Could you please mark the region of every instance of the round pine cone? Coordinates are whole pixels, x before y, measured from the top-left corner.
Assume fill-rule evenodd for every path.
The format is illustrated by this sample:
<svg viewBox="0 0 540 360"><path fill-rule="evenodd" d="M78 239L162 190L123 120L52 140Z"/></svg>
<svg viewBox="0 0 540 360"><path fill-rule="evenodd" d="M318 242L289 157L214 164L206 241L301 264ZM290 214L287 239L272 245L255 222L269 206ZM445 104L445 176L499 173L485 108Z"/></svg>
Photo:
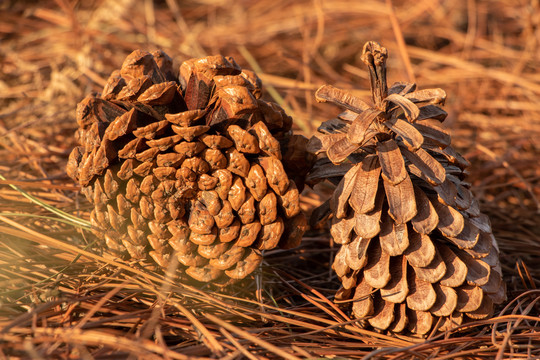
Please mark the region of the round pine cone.
<svg viewBox="0 0 540 360"><path fill-rule="evenodd" d="M379 330L425 334L436 326L442 331L452 328L467 319L481 319L491 316L494 303L501 303L505 298L505 285L502 280L498 247L487 216L481 213L465 179L468 162L450 146L450 137L439 125L448 115L441 107L447 95L440 89L415 90L415 84L397 83L388 89L386 83L386 49L371 41L364 46L362 59L369 68L373 105L331 86L323 86L316 93L317 100L332 102L348 109L339 116L322 124L308 145L308 150L320 155L306 181L316 182L328 178L338 186L327 206L333 215L331 233L334 241L342 245L333 263L333 268L343 283L336 296L337 300L351 300L354 317L366 319L365 324Z"/></svg>
<svg viewBox="0 0 540 360"><path fill-rule="evenodd" d="M291 134L292 119L277 105L260 99L261 81L253 72L241 69L232 58L217 56L188 60L181 65L179 79L174 74L171 58L161 51L153 52L135 51L127 57L119 71L113 72L100 96L89 96L78 105L77 114L79 146L70 154L67 173L80 184L87 199L95 205L90 218L94 230L114 253L145 263L155 263L162 268L167 268L172 256L176 256L186 273L196 280L206 282L222 279L241 279L255 270L262 260L261 251L277 247L290 248L298 245L306 228L306 221L299 205L299 192L295 183L285 171L280 144L297 143L299 136Z"/></svg>

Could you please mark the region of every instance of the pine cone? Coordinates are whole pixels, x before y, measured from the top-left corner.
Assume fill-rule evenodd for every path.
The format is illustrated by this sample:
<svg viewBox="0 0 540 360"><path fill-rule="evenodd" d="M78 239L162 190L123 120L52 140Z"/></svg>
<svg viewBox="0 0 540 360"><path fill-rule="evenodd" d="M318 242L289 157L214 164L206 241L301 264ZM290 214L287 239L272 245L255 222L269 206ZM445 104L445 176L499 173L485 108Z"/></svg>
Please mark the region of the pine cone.
<svg viewBox="0 0 540 360"><path fill-rule="evenodd" d="M367 319L366 323L379 330L425 334L437 325L442 332L469 319L481 319L491 316L494 303L501 303L505 298L505 287L502 279L498 247L487 216L481 213L466 181L468 162L450 146L450 136L439 126L448 114L441 108L447 95L440 89L416 90L415 84L397 83L388 89L386 83L386 49L373 42L368 42L364 47L362 59L369 68L373 105L334 87L322 86L316 93L317 101L329 101L345 108L345 112L321 125L308 144L308 150L319 155L317 161L308 177L308 181L315 182L328 178L338 186L328 204L332 214L331 233L334 241L341 245L332 266L343 284L335 297L339 300L351 300L354 317Z"/></svg>
<svg viewBox="0 0 540 360"><path fill-rule="evenodd" d="M95 205L90 218L94 229L112 251L145 264L157 264L159 268L167 268L172 256L176 256L188 275L197 280L204 282L243 278L255 270L262 260L261 251L277 247L288 248L297 246L306 227L306 220L300 210L298 189L284 169L280 144L296 138L291 135L292 119L277 105L260 99L261 81L254 73L240 68L232 58L217 56L188 60L181 65L179 79L174 74L171 58L159 51L152 53L136 51L127 57L120 71L113 72L100 96L89 96L77 107L78 136L81 145L71 152L67 173L82 186L84 194Z"/></svg>

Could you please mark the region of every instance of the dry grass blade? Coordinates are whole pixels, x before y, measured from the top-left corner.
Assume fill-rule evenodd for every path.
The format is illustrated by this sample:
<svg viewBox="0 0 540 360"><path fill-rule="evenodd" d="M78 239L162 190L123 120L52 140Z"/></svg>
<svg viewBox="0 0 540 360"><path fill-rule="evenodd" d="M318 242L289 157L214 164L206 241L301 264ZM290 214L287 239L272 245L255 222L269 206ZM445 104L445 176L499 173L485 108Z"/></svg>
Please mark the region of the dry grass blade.
<svg viewBox="0 0 540 360"><path fill-rule="evenodd" d="M222 346L216 339L196 317L187 309L179 304L175 304L179 309L193 325L197 330L201 332L202 336L204 336L203 341L208 343L209 348L211 349L214 354L218 355L222 354L224 350Z"/></svg>
<svg viewBox="0 0 540 360"><path fill-rule="evenodd" d="M52 341L58 341L67 343L72 345L89 346L101 346L114 347L126 353L131 354L150 359L159 359L164 357L183 360L189 357L176 352L159 345L150 340L144 340L138 339L132 340L126 337L107 333L102 331L88 330L83 332L71 329L53 328L38 328L34 333L32 342L36 344ZM14 329L15 334L19 329Z"/></svg>
<svg viewBox="0 0 540 360"><path fill-rule="evenodd" d="M294 360L299 360L300 358L284 350L256 337L241 329L235 326L230 323L224 321L215 316L210 314L206 314L207 318L222 327L256 344L281 357L285 359Z"/></svg>
<svg viewBox="0 0 540 360"><path fill-rule="evenodd" d="M59 216L71 222L76 225L81 226L88 228L90 227L90 222L76 217L66 213L40 200L24 191L1 175L0 176L0 180L3 180L8 185L15 190L19 192L26 198L42 207Z"/></svg>
<svg viewBox="0 0 540 360"><path fill-rule="evenodd" d="M300 292L297 292L308 301L319 308L318 301L321 301L327 304L334 312L333 312L323 307L325 306L320 306L321 310L326 312L339 322L343 319L346 321L351 321L351 319L340 309L333 303L323 296L320 292L299 280L287 273L284 273L283 275L290 278L300 285L308 290L319 298L319 300L313 299ZM339 316L334 315L335 311ZM294 289L294 287L291 288Z"/></svg>
<svg viewBox="0 0 540 360"><path fill-rule="evenodd" d="M79 248L73 245L58 240L42 234L20 224L3 216L0 216L0 220L13 227L21 231L17 231L10 228L4 228L3 232L7 234L14 235L21 238L36 242L42 245L58 249L61 251L75 255L80 255L100 262L104 262L127 271L143 274L141 271L128 266L123 263L105 258L88 251ZM159 279L155 276L145 274L155 280Z"/></svg>
<svg viewBox="0 0 540 360"><path fill-rule="evenodd" d="M220 332L236 347L243 355L252 360L257 360L257 357L256 357L251 353L234 338L226 329L222 328L220 328Z"/></svg>

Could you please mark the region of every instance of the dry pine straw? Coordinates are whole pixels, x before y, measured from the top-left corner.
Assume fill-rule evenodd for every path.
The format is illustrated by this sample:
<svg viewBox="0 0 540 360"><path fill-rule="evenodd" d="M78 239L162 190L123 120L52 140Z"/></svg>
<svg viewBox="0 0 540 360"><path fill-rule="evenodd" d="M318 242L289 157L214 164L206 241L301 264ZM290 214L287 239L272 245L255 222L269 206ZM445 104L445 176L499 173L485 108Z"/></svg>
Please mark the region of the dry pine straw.
<svg viewBox="0 0 540 360"><path fill-rule="evenodd" d="M540 223L539 207L540 185L539 148L535 138L540 134L540 49L539 6L537 1L523 3L462 1L440 4L430 1L388 1L339 2L311 1L247 1L234 5L227 2L192 2L178 6L176 1L115 1L75 2L62 0L33 2L10 1L0 5L0 175L9 180L0 180L0 358L122 358L134 354L144 358L222 357L227 358L300 358L320 356L354 358L529 358L540 357L539 291ZM392 52L389 81L415 79L421 88L442 87L448 92L447 111L451 114L446 123L456 147L472 162L470 180L484 211L490 215L494 232L500 244L509 297L493 319L470 323L447 334L433 334L426 340L402 336L392 337L361 329L349 315L330 301L339 282L328 268L335 249L328 246L328 234L312 231L298 250L268 252L263 267L256 277L225 289L179 284L166 275L156 274L116 260L95 249L95 240L85 228L86 224L50 211L23 195L27 193L51 207L87 220L89 206L63 171L73 143L75 104L91 91L99 91L108 75L132 49L162 49L179 61L190 57L219 53L232 56L242 65L257 70L267 88L267 98L282 102L308 137L320 122L337 114L338 109L314 102L313 91L325 82L366 95L367 77L357 53L366 40L378 40ZM326 189L320 188L306 195L304 206L309 212L325 195Z"/></svg>

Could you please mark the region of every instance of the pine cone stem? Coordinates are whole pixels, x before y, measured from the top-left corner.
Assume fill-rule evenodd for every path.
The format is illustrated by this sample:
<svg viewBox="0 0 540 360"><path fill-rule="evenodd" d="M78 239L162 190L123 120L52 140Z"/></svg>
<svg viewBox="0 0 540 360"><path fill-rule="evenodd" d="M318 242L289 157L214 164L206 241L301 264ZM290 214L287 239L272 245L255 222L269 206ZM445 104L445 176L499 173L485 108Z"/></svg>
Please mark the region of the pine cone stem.
<svg viewBox="0 0 540 360"><path fill-rule="evenodd" d="M384 111L383 100L387 97L388 93L386 74L386 61L388 54L386 48L380 46L378 43L371 41L364 45L362 57L363 62L368 66L372 95L372 99L376 107Z"/></svg>

